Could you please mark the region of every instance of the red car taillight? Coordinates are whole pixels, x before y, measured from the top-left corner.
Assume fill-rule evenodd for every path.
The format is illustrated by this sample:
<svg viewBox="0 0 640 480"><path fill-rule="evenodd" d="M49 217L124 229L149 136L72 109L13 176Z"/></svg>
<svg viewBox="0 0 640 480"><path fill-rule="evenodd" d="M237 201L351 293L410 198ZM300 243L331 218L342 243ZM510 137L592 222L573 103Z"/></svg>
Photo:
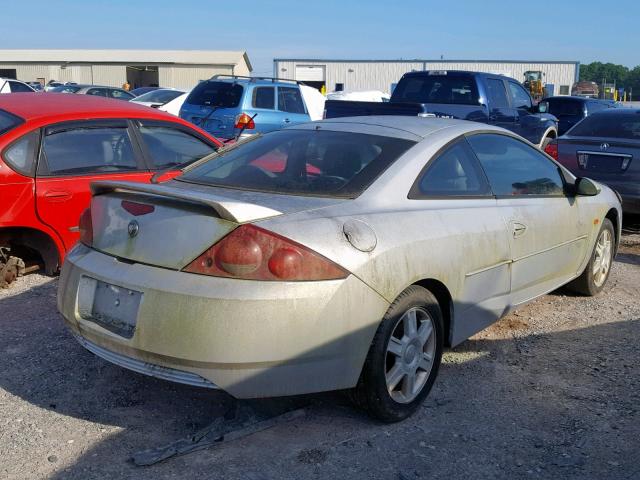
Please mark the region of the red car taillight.
<svg viewBox="0 0 640 480"><path fill-rule="evenodd" d="M556 160L558 159L558 145L556 140L552 140L544 149L544 151L549 155Z"/></svg>
<svg viewBox="0 0 640 480"><path fill-rule="evenodd" d="M255 129L255 123L251 116L245 113L242 113L236 117L234 128L238 129L242 129L246 130Z"/></svg>
<svg viewBox="0 0 640 480"><path fill-rule="evenodd" d="M193 273L222 277L252 280L269 280L304 281L342 279L348 276L348 272L324 257L309 249L277 234L252 225L242 225L230 233L188 265L183 271Z"/></svg>
<svg viewBox="0 0 640 480"><path fill-rule="evenodd" d="M88 246L92 246L93 238L93 227L92 222L91 209L87 207L82 213L79 220L79 224L80 241L84 244Z"/></svg>

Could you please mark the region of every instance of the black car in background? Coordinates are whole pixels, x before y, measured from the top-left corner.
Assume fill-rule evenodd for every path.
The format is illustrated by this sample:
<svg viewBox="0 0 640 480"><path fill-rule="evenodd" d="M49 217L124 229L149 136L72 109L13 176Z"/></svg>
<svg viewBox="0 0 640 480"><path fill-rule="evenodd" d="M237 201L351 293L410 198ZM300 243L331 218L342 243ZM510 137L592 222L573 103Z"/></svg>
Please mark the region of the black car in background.
<svg viewBox="0 0 640 480"><path fill-rule="evenodd" d="M608 185L622 196L623 212L633 214L640 214L640 109L620 108L610 108L588 116L568 132L550 144L545 150L578 177L588 177Z"/></svg>
<svg viewBox="0 0 640 480"><path fill-rule="evenodd" d="M590 98L574 96L555 96L545 98L541 101L548 104L547 112L557 117L559 121L558 128L558 135L562 135L587 116L599 111L610 108L615 108L615 103Z"/></svg>

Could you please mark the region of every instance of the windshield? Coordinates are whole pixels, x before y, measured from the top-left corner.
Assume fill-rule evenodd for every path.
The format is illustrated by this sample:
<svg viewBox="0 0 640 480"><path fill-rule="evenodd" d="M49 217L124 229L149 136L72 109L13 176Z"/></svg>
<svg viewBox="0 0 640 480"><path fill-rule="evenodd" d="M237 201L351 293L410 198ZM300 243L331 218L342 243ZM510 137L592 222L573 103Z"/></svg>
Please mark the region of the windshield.
<svg viewBox="0 0 640 480"><path fill-rule="evenodd" d="M221 154L185 173L179 180L209 185L274 193L354 198L363 192L382 172L415 143L404 139L355 133L318 130L285 130L271 133Z"/></svg>
<svg viewBox="0 0 640 480"><path fill-rule="evenodd" d="M236 83L213 81L204 81L197 85L188 97L186 103L194 105L200 105L225 108L234 108L239 105L243 92L243 87Z"/></svg>
<svg viewBox="0 0 640 480"><path fill-rule="evenodd" d="M595 114L587 117L567 132L567 135L583 137L600 137L619 138L640 140L640 110L638 113L610 114L612 113Z"/></svg>
<svg viewBox="0 0 640 480"><path fill-rule="evenodd" d="M78 92L81 88L80 86L66 85L62 85L64 86L60 86L50 89L50 92L59 93L74 93Z"/></svg>
<svg viewBox="0 0 640 480"><path fill-rule="evenodd" d="M584 103L578 100L570 99L547 99L549 106L548 112L558 117L563 116L584 116Z"/></svg>
<svg viewBox="0 0 640 480"><path fill-rule="evenodd" d="M3 110L0 110L0 136L23 122L21 118L7 112Z"/></svg>
<svg viewBox="0 0 640 480"><path fill-rule="evenodd" d="M425 75L404 77L398 84L393 93L392 98L394 102L436 103L443 104L458 104L475 105L479 104L479 96L475 80L472 76L466 75L441 75Z"/></svg>
<svg viewBox="0 0 640 480"><path fill-rule="evenodd" d="M135 98L135 102L146 102L159 103L164 104L183 94L184 92L177 90L170 90L166 89L164 90L156 90L145 93Z"/></svg>

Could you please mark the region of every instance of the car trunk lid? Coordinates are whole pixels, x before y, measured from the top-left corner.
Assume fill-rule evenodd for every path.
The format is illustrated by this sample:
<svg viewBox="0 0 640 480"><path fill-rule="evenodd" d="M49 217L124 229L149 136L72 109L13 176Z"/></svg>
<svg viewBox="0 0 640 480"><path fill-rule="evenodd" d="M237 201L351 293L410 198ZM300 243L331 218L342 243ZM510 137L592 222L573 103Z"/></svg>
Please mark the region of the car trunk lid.
<svg viewBox="0 0 640 480"><path fill-rule="evenodd" d="M181 269L239 225L285 214L327 206L346 200L337 199L313 198L239 191L173 181L163 185L137 184L126 182L100 182L92 184L93 199L91 205L93 229L93 248L121 259L174 269Z"/></svg>

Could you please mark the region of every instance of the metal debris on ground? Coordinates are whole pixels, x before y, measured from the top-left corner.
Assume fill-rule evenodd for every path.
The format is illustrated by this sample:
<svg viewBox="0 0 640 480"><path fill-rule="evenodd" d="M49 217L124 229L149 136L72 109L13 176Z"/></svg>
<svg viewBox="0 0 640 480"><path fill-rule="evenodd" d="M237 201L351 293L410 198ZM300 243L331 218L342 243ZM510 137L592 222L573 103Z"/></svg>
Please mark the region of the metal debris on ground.
<svg viewBox="0 0 640 480"><path fill-rule="evenodd" d="M220 417L210 424L189 437L178 440L166 445L135 453L132 457L133 463L138 466L149 466L161 462L170 458L221 445L253 434L296 419L303 418L307 412L305 408L288 411L282 414L261 420L252 409L244 407L238 409L234 418L229 420L224 417Z"/></svg>

